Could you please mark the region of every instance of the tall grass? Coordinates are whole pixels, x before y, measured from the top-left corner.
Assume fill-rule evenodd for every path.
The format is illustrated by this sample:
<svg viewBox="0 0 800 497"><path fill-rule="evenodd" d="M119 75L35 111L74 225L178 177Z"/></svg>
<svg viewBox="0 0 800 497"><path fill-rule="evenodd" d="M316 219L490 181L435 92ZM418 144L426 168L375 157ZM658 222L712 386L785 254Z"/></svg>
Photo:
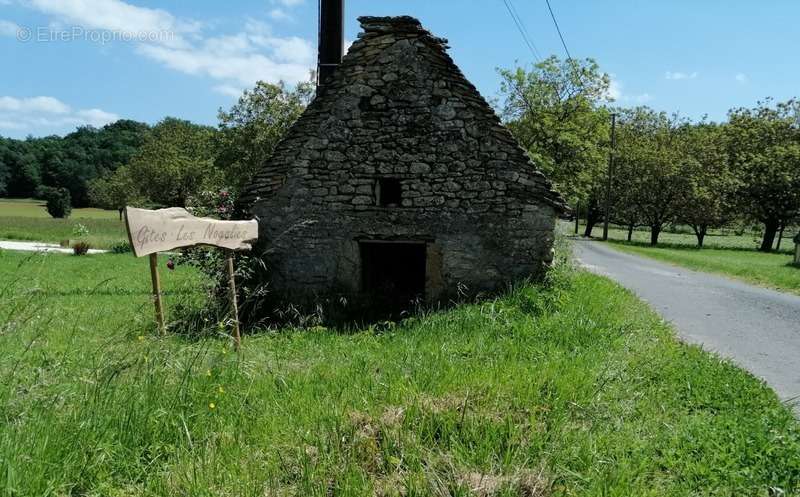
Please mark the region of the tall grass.
<svg viewBox="0 0 800 497"><path fill-rule="evenodd" d="M764 385L728 363L675 341L669 328L633 296L604 279L560 266L546 286L522 285L501 298L414 317L397 324L347 334L325 329L291 330L246 337L242 355L235 354L224 332L193 340L153 335L145 267L130 256L28 258L2 253L0 354L0 491L9 496L45 495L340 496L385 495L760 495L795 494L800 483L800 430L792 415ZM176 272L165 276L168 306L179 300L190 306L198 280L194 275ZM87 265L78 277L76 259ZM124 295L115 295L114 288L128 288Z"/></svg>

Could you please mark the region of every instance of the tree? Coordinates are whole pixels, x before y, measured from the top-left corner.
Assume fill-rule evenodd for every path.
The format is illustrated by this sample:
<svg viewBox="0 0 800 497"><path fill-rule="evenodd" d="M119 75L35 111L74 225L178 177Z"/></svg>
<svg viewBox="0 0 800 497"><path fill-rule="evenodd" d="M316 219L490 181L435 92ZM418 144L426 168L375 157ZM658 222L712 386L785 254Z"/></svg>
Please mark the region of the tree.
<svg viewBox="0 0 800 497"><path fill-rule="evenodd" d="M245 186L271 155L275 147L303 111L313 95L313 85L309 83L302 83L292 90L288 90L283 83L275 85L259 81L252 90L246 90L235 105L228 111L219 110L219 132L217 136L217 167L225 172L225 181L236 193Z"/></svg>
<svg viewBox="0 0 800 497"><path fill-rule="evenodd" d="M69 190L65 188L42 187L38 196L46 200L46 211L54 218L68 218L71 213L72 208Z"/></svg>
<svg viewBox="0 0 800 497"><path fill-rule="evenodd" d="M0 139L0 162L6 171L6 189L5 194L11 197L33 197L42 184L41 168L36 156L32 152L29 142L9 139Z"/></svg>
<svg viewBox="0 0 800 497"><path fill-rule="evenodd" d="M712 123L701 122L695 125L684 125L679 132L685 155L682 165L682 175L685 180L685 187L680 198L677 215L678 219L691 227L696 235L698 247L702 248L709 229L720 227L731 221L734 215L734 194L738 184L729 164L723 127Z"/></svg>
<svg viewBox="0 0 800 497"><path fill-rule="evenodd" d="M600 72L599 67L593 60L578 61L573 59L562 61L554 56L538 64L530 71L520 68L499 71L502 78L501 93L504 98L502 116L519 142L525 148L536 165L568 200L597 206L597 199L589 200L593 193L598 193L598 180L604 175L609 139L609 112L603 105L609 101L610 76Z"/></svg>
<svg viewBox="0 0 800 497"><path fill-rule="evenodd" d="M740 181L737 195L742 211L754 220L763 223L765 228L760 250L766 252L772 251L774 242L779 229L800 212L800 131L797 127L800 123L800 102L793 100L772 106L772 100L768 99L753 109L738 108L729 112L729 123L726 128L731 166Z"/></svg>
<svg viewBox="0 0 800 497"><path fill-rule="evenodd" d="M618 155L612 180L612 192L611 221L627 228L627 240L631 241L635 229L643 224L638 203L640 197L637 189L633 187L639 179L638 177L639 171L627 157Z"/></svg>
<svg viewBox="0 0 800 497"><path fill-rule="evenodd" d="M214 146L215 132L214 128L194 124L188 121L171 118L166 118L153 127L141 148L131 160L128 172L139 193L150 202L157 205L185 207L188 198L204 189L216 189L222 181L221 172L215 165Z"/></svg>
<svg viewBox="0 0 800 497"><path fill-rule="evenodd" d="M119 168L113 173L101 178L98 178L89 183L89 195L93 205L105 209L113 209L118 210L120 220L122 220L123 210L127 205L140 203L142 202L140 193L133 180L127 167L124 166Z"/></svg>
<svg viewBox="0 0 800 497"><path fill-rule="evenodd" d="M665 225L675 219L681 196L687 186L681 167L685 159L685 153L679 139L679 119L675 116L669 117L665 112L658 113L647 107L638 107L633 109L620 111L618 148L615 161L617 172L627 180L616 189L625 189L624 200L637 214L637 218L644 225L650 227L651 235L650 245L657 245L660 234Z"/></svg>
<svg viewBox="0 0 800 497"><path fill-rule="evenodd" d="M10 169L7 164L0 160L0 196L4 196L7 195L8 189L8 184L10 179L11 173Z"/></svg>

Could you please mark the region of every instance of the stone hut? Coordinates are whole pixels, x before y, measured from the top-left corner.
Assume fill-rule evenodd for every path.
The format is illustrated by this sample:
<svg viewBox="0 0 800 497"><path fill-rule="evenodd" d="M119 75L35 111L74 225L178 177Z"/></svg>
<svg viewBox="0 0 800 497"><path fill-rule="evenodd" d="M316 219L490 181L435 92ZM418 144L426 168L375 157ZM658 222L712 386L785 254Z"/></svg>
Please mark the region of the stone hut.
<svg viewBox="0 0 800 497"><path fill-rule="evenodd" d="M471 293L496 290L513 281L541 275L552 261L555 221L564 204L473 85L469 83L447 53L447 41L432 35L412 17L361 17L363 30L338 68L281 143L255 179L242 201L259 220L261 242L268 268L271 290L282 298L306 301L323 296L340 295L397 301L420 297L432 302L464 291Z"/></svg>

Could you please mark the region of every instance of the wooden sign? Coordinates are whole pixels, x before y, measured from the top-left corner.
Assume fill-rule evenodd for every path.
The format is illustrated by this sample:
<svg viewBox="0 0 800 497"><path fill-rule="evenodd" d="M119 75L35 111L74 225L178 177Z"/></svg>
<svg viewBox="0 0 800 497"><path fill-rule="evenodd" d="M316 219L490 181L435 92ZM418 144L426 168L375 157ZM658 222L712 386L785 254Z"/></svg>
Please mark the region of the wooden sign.
<svg viewBox="0 0 800 497"><path fill-rule="evenodd" d="M197 218L182 208L171 208L159 210L149 210L125 207L126 226L130 243L136 258L149 255L156 319L162 335L166 332L158 269L158 252L187 247L203 245L219 247L227 250L226 267L228 272L235 345L238 351L241 343L234 269L233 252L252 249L251 243L258 239L258 222L254 220L248 221L226 221L208 218Z"/></svg>
<svg viewBox="0 0 800 497"><path fill-rule="evenodd" d="M232 250L251 250L250 243L258 238L258 221L225 221L208 218L197 218L181 207L158 210L149 210L126 207L125 214L129 239L135 255L141 257L154 253L185 247L201 245L215 246Z"/></svg>

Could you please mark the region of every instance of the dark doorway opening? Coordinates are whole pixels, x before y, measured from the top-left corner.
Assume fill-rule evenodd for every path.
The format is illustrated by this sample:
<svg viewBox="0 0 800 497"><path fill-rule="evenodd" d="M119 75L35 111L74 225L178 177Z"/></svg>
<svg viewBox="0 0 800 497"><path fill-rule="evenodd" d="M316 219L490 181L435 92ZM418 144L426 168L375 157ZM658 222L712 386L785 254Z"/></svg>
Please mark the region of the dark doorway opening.
<svg viewBox="0 0 800 497"><path fill-rule="evenodd" d="M427 247L425 243L413 242L361 242L360 247L362 275L362 289L376 305L383 306L395 310L402 308L408 308L410 303L424 299L425 295L427 252Z"/></svg>

